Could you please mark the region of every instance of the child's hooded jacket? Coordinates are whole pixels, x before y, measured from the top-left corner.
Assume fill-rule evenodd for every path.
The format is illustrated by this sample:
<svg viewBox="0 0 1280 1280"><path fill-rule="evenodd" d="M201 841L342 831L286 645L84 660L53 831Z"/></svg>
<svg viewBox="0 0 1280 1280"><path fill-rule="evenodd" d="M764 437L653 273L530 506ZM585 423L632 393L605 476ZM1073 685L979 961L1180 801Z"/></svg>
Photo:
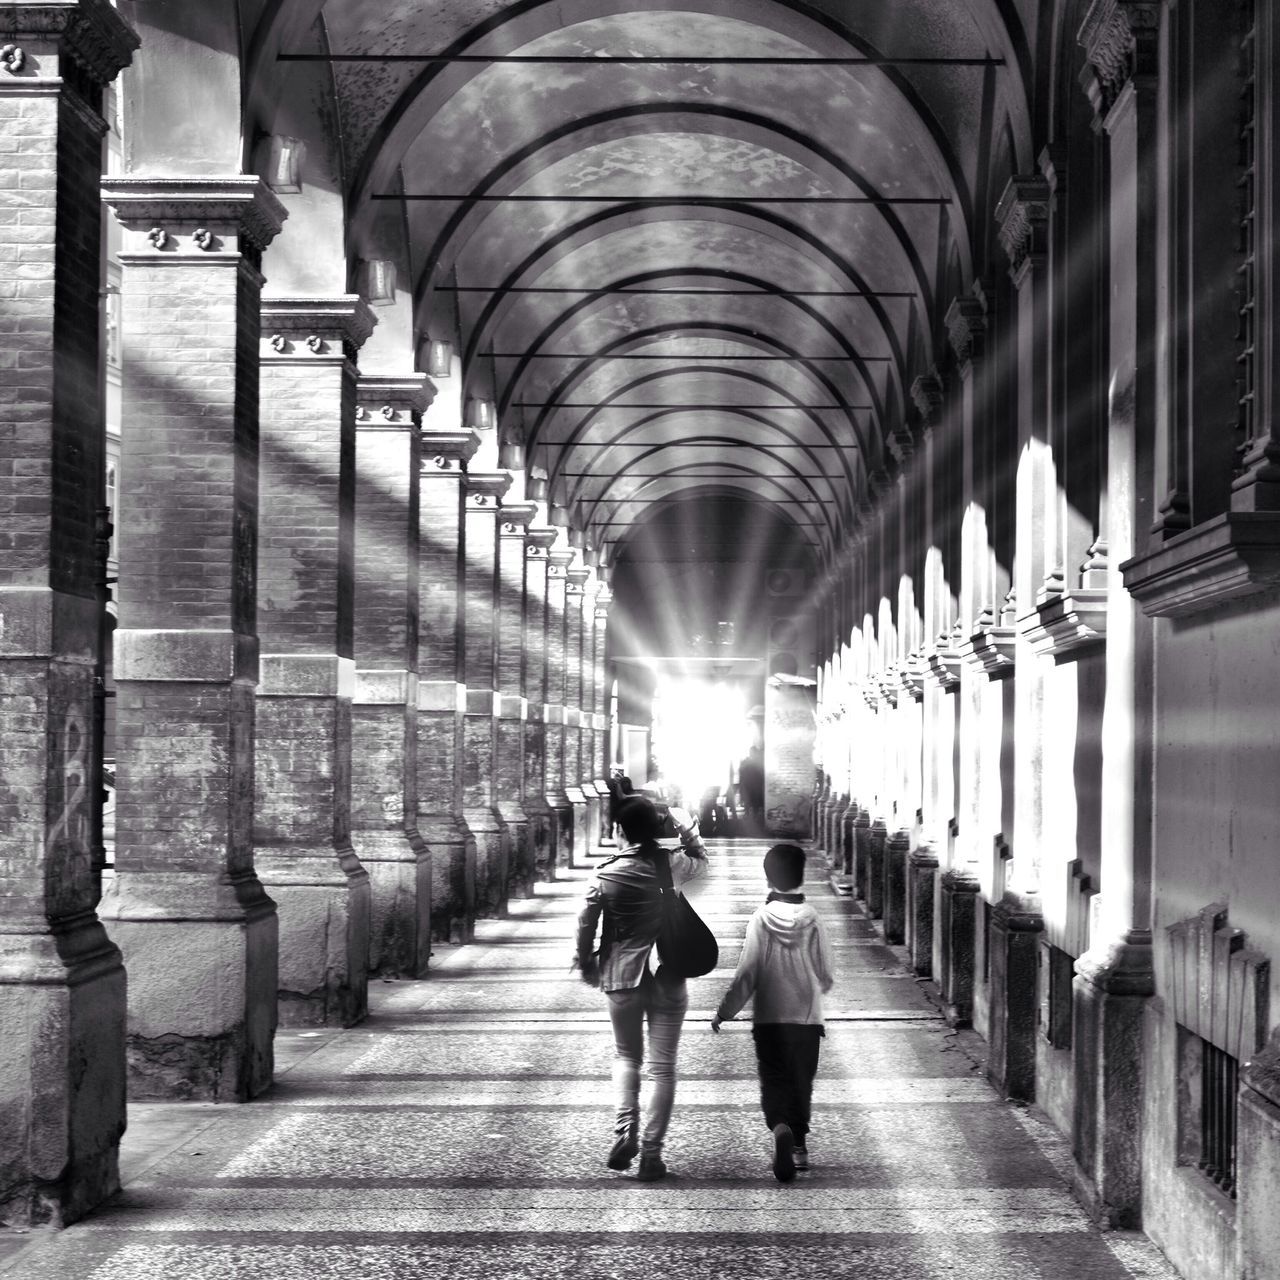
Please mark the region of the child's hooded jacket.
<svg viewBox="0 0 1280 1280"><path fill-rule="evenodd" d="M831 989L834 979L830 949L816 911L798 895L772 895L753 915L748 923L742 954L732 983L717 1013L722 1020L732 1019L752 996L754 1023L823 1024L822 994Z"/></svg>

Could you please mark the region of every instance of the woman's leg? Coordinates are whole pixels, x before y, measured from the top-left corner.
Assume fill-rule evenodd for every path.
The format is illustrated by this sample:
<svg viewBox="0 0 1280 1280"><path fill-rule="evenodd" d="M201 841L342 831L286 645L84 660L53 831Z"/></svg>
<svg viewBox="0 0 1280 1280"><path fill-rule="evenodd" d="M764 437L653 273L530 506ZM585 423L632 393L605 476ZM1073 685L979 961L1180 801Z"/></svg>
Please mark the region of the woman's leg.
<svg viewBox="0 0 1280 1280"><path fill-rule="evenodd" d="M616 1110L615 1134L622 1135L638 1127L639 1115L640 1071L643 1060L643 1024L645 1008L644 994L641 988L608 992L610 1017L614 1036L615 1051L612 1069L612 1079Z"/></svg>
<svg viewBox="0 0 1280 1280"><path fill-rule="evenodd" d="M642 1140L642 1151L647 1155L658 1155L661 1151L673 1107L676 1081L676 1062L681 1028L688 1005L687 987L683 979L669 985L647 975L641 989L645 991L649 1029L649 1072L654 1087Z"/></svg>

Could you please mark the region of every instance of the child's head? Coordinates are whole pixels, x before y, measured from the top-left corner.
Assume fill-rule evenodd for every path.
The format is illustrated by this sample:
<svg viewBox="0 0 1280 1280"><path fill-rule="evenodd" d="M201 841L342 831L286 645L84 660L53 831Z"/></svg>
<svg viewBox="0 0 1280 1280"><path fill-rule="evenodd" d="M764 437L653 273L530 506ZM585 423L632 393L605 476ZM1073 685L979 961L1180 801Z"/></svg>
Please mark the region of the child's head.
<svg viewBox="0 0 1280 1280"><path fill-rule="evenodd" d="M776 890L782 892L789 892L798 888L803 882L806 855L803 849L793 844L783 843L771 847L764 857L763 866L769 884Z"/></svg>

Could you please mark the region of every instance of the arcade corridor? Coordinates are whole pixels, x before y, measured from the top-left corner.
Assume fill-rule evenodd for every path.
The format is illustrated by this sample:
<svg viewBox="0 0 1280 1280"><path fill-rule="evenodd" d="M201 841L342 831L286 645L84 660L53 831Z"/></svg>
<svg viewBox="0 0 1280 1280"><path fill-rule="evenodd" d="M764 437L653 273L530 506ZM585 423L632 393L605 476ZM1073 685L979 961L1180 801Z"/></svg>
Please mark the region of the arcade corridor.
<svg viewBox="0 0 1280 1280"><path fill-rule="evenodd" d="M1172 1280L1175 1274L1143 1236L1096 1231L1068 1190L1069 1154L1042 1118L997 1098L965 1045L848 898L837 898L819 876L806 886L830 928L838 960L816 1097L812 1171L786 1187L771 1178L747 1022L711 1036L707 1020L732 971L747 916L761 900L760 843L712 843L712 873L690 893L722 941L720 970L691 984L666 1182L646 1186L603 1167L611 1135L610 1037L603 999L566 970L585 873L544 885L505 919L482 922L474 945L444 951L433 979L380 986L367 1022L346 1032L282 1032L277 1082L266 1097L241 1109L137 1105L124 1151L125 1192L96 1217L0 1262L7 1280L415 1280L428 1276L460 1280L650 1280L666 1274L696 1280L765 1280L799 1275L887 1280Z"/></svg>
<svg viewBox="0 0 1280 1280"><path fill-rule="evenodd" d="M1280 1279L1280 0L0 0L0 1251L47 1227L71 1271L242 1274L224 1248L250 1218L280 1227L257 1271L316 1275L313 1243L389 1223L358 1245L401 1275L419 1252L531 1215L510 1280L552 1266L547 1225L595 1226L648 1204L691 1268L723 1228L739 1242L798 1227L821 1275L855 1255L873 1274L1120 1275L1143 1234L1184 1280ZM612 837L611 798L627 786L700 813L708 835L803 842L838 884L847 1010L897 1015L834 1023L822 1098L832 1129L824 1169L785 1196L761 1181L743 1033L691 1037L674 1184L649 1190L597 1175L601 1013L567 971L566 895ZM737 930L743 907L724 876L707 888ZM724 851L742 885L751 859Z"/></svg>

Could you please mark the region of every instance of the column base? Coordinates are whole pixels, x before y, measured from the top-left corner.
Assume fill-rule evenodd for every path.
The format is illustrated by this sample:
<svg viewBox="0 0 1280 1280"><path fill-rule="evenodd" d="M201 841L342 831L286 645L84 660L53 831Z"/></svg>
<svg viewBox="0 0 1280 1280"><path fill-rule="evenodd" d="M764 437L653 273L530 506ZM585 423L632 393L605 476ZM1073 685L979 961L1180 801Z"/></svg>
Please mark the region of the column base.
<svg viewBox="0 0 1280 1280"><path fill-rule="evenodd" d="M885 890L885 874L886 846L888 837L887 828L881 820L875 820L869 828L867 867L866 907L868 916L873 919L881 918L884 912Z"/></svg>
<svg viewBox="0 0 1280 1280"><path fill-rule="evenodd" d="M976 971L976 937L979 882L975 874L963 867L948 869L936 877L933 961L933 970L940 989L947 1021L952 1027L965 1028L972 1026L974 990Z"/></svg>
<svg viewBox="0 0 1280 1280"><path fill-rule="evenodd" d="M555 828L556 819L554 811L540 794L525 799L525 808L529 821L529 837L533 862L533 882L551 882L555 880L555 849L556 845Z"/></svg>
<svg viewBox="0 0 1280 1280"><path fill-rule="evenodd" d="M418 978L426 976L430 954L431 922L431 856L418 830L393 829L353 831L353 845L369 877L370 916L369 971L372 976Z"/></svg>
<svg viewBox="0 0 1280 1280"><path fill-rule="evenodd" d="M854 883L854 897L866 903L868 894L871 828L870 814L865 810L859 808L854 823L854 863L853 867Z"/></svg>
<svg viewBox="0 0 1280 1280"><path fill-rule="evenodd" d="M476 896L476 916L490 918L506 916L508 888L511 838L507 825L495 807L464 807L463 816L474 837L476 846L475 892Z"/></svg>
<svg viewBox="0 0 1280 1280"><path fill-rule="evenodd" d="M430 854L432 866L431 920L432 938L438 941L465 944L475 939L477 847L474 836L460 815L419 813L417 826Z"/></svg>
<svg viewBox="0 0 1280 1280"><path fill-rule="evenodd" d="M925 847L912 852L907 856L906 877L906 942L910 955L913 972L919 976L933 976L933 943L936 893L935 884L937 878L939 862L932 849Z"/></svg>
<svg viewBox="0 0 1280 1280"><path fill-rule="evenodd" d="M263 1092L273 1082L273 1035L277 1024L278 922L275 904L252 872L231 879L213 880L205 874L119 871L98 911L123 956L128 976L128 1092L132 1100L243 1102Z"/></svg>
<svg viewBox="0 0 1280 1280"><path fill-rule="evenodd" d="M885 941L891 944L902 944L905 940L906 896L906 860L911 844L910 835L905 831L898 831L886 841L884 854L883 925Z"/></svg>
<svg viewBox="0 0 1280 1280"><path fill-rule="evenodd" d="M1038 1004L1039 944L1044 920L1037 909L1009 894L993 909L990 936L990 1020L988 1077L1004 1098L1035 1101L1036 1017Z"/></svg>
<svg viewBox="0 0 1280 1280"><path fill-rule="evenodd" d="M515 898L527 899L533 896L536 873L533 838L530 815L519 801L500 801L496 806L500 816L508 828L509 850L507 889L508 899Z"/></svg>
<svg viewBox="0 0 1280 1280"><path fill-rule="evenodd" d="M1267 1043L1242 1070L1239 1100L1237 1246L1238 1274L1251 1280L1280 1280L1280 1250L1276 1249L1275 1225L1280 1208L1280 1028L1276 1028Z"/></svg>
<svg viewBox="0 0 1280 1280"><path fill-rule="evenodd" d="M590 829L588 824L589 810L588 798L583 788L579 785L566 787L566 792L571 802L573 813L573 829L571 851L571 865L577 868L591 866L588 855L594 847L594 841L590 839Z"/></svg>
<svg viewBox="0 0 1280 1280"><path fill-rule="evenodd" d="M121 955L96 917L89 915L35 932L0 934L0 1024L6 1029L0 1056L0 1115L5 1116L0 1155L0 1225L19 1227L43 1225L62 1226L75 1221L119 1190L118 1146L125 1127L126 1061L126 978ZM38 1108L32 1108L32 1082L38 1085Z"/></svg>
<svg viewBox="0 0 1280 1280"><path fill-rule="evenodd" d="M568 795L563 793L548 793L544 798L553 815L552 833L554 854L553 863L554 868L568 870L572 869L573 861L573 805Z"/></svg>
<svg viewBox="0 0 1280 1280"><path fill-rule="evenodd" d="M352 1026L367 1016L370 921L370 880L350 845L342 847L321 847L307 850L294 846L255 847L254 859L260 880L276 902L279 919L279 1022L286 1026Z"/></svg>
<svg viewBox="0 0 1280 1280"><path fill-rule="evenodd" d="M854 868L855 828L859 812L856 804L850 803L842 815L839 840L839 856L837 862L839 874L852 884Z"/></svg>
<svg viewBox="0 0 1280 1280"><path fill-rule="evenodd" d="M1136 1230L1141 1225L1143 1100L1142 1073L1145 1004L1155 991L1153 952L1150 934L1143 931L1092 949L1077 960L1073 991L1073 1030L1074 1106L1072 1137L1077 1192L1096 1220L1110 1227Z"/></svg>

